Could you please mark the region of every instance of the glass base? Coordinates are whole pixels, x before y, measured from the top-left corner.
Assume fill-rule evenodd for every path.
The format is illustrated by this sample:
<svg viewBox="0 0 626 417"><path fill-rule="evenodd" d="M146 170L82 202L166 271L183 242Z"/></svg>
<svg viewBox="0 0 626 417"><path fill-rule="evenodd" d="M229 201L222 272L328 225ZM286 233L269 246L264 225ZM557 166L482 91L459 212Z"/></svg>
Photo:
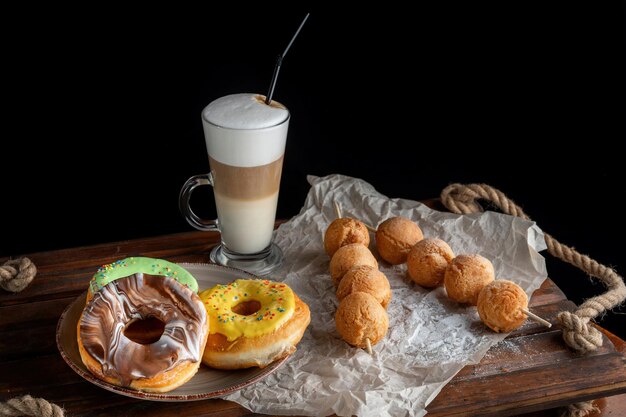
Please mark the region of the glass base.
<svg viewBox="0 0 626 417"><path fill-rule="evenodd" d="M273 243L265 250L255 254L247 255L237 254L230 251L221 244L214 247L210 253L210 258L212 262L224 266L240 269L258 276L263 276L269 274L279 267L282 263L283 255L282 250Z"/></svg>

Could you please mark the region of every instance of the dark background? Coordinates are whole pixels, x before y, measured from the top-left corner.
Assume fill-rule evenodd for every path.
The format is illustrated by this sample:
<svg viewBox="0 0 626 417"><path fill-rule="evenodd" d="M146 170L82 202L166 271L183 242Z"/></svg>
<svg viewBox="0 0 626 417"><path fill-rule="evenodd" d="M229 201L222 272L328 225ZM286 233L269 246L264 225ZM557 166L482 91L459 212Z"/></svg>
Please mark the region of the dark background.
<svg viewBox="0 0 626 417"><path fill-rule="evenodd" d="M292 113L278 216L286 219L298 213L308 190L306 175L339 173L364 179L388 196L419 200L434 197L451 182L486 182L509 194L548 233L624 273L624 190L625 89L624 4L619 2L468 3L414 6L415 12L388 5L345 12L319 7L272 10L273 4L253 10L242 4L231 10L162 7L139 11L125 9L65 10L58 8L13 11L4 15L2 98L4 103L0 173L1 210L0 255L11 255L191 230L177 210L178 192L188 176L209 170L199 113L207 103L227 93L266 92L277 54L281 52L307 10L313 14L284 61L275 95ZM576 303L604 290L578 271L547 256L550 275ZM625 337L623 309L608 314L600 323ZM196 197L196 205L212 205L209 191ZM198 210L208 217L215 212Z"/></svg>

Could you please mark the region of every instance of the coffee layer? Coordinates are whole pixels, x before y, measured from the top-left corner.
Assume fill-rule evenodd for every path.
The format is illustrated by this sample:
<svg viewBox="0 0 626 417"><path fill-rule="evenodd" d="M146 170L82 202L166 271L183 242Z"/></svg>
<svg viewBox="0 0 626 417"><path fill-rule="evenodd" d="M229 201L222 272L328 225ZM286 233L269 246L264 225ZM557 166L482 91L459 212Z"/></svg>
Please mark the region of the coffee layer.
<svg viewBox="0 0 626 417"><path fill-rule="evenodd" d="M279 189L283 162L283 154L278 159L268 164L252 167L240 167L228 165L220 162L209 156L210 167L214 182L214 188L216 193L228 198L242 200L254 200L264 198L277 193Z"/></svg>

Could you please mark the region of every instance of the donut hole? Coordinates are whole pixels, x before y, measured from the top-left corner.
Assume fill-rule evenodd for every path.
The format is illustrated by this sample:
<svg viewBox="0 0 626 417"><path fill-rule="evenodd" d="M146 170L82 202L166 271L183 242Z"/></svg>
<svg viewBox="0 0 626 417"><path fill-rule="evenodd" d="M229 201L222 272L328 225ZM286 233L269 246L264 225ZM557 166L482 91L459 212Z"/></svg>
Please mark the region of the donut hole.
<svg viewBox="0 0 626 417"><path fill-rule="evenodd" d="M160 339L165 327L165 323L156 317L148 317L141 319L137 319L130 322L125 326L124 333L126 337L134 342L144 345L155 343Z"/></svg>
<svg viewBox="0 0 626 417"><path fill-rule="evenodd" d="M251 315L257 312L261 309L261 302L254 300L250 300L248 301L244 301L232 307L232 310L235 314L247 316Z"/></svg>

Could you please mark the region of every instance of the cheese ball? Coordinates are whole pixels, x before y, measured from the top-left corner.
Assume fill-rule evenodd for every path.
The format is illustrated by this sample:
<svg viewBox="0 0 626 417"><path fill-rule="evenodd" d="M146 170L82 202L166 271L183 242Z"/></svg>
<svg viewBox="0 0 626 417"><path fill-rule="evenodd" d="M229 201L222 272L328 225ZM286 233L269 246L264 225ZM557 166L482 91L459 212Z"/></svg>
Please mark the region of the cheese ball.
<svg viewBox="0 0 626 417"><path fill-rule="evenodd" d="M361 292L356 292L348 295L341 301L337 310L335 318L337 330L343 339L351 345L361 348L367 348L366 338L370 340L371 345L378 343L387 333L389 322L387 312L376 299L369 294Z"/></svg>
<svg viewBox="0 0 626 417"><path fill-rule="evenodd" d="M384 260L393 265L400 264L406 262L408 251L419 241L424 238L422 232L416 223L404 217L394 217L384 221L377 229L375 236L377 249L380 255Z"/></svg>
<svg viewBox="0 0 626 417"><path fill-rule="evenodd" d="M343 246L336 251L330 262L330 274L336 288L348 270L355 266L364 265L368 265L378 269L378 263L368 248L360 244L355 243Z"/></svg>
<svg viewBox="0 0 626 417"><path fill-rule="evenodd" d="M445 272L450 263L454 257L454 253L448 244L441 239L433 238L425 238L414 245L409 252L407 256L407 271L410 278L416 283L424 287L432 288L437 286L443 281Z"/></svg>
<svg viewBox="0 0 626 417"><path fill-rule="evenodd" d="M485 258L479 255L460 255L454 258L446 270L444 276L444 283L448 297L460 303L464 303L472 305L476 305L479 294L483 287L493 281L495 277L494 269L492 263Z"/></svg>
<svg viewBox="0 0 626 417"><path fill-rule="evenodd" d="M344 276L337 287L336 295L339 301L340 301L348 295L355 292L363 292L371 295L386 309L391 298L391 290L389 282L385 274L380 271L375 267L367 265L362 265L351 268Z"/></svg>
<svg viewBox="0 0 626 417"><path fill-rule="evenodd" d="M528 306L528 299L527 295L521 287L513 282L506 280L496 280L485 286L480 292L477 301L477 308L480 318L488 327L497 332L509 332L521 326L526 321L526 314L521 311L522 308L526 309Z"/></svg>
<svg viewBox="0 0 626 417"><path fill-rule="evenodd" d="M333 221L326 230L324 237L324 247L327 254L332 257L339 248L346 245L354 243L359 243L366 247L369 246L370 240L369 231L363 223L357 220L349 218L338 218Z"/></svg>

